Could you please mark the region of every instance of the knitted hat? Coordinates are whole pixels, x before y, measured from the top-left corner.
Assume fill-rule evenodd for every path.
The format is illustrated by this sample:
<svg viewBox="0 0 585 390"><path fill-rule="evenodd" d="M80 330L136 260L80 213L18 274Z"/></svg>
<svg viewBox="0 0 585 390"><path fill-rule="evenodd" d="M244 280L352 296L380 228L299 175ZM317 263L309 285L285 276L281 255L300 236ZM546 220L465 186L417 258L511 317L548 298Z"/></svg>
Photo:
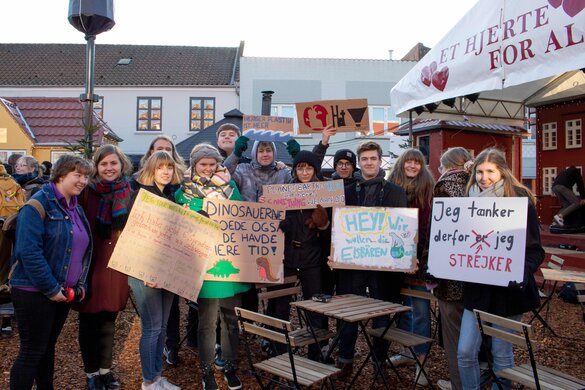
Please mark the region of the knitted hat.
<svg viewBox="0 0 585 390"><path fill-rule="evenodd" d="M301 163L305 163L314 168L316 175L320 170L320 166L317 157L313 152L307 151L300 151L295 157L293 163L293 170L296 169L297 165Z"/></svg>
<svg viewBox="0 0 585 390"><path fill-rule="evenodd" d="M223 158L218 150L210 144L203 143L195 146L191 152L190 157L190 166L194 166L200 159L205 158L213 158L219 163L223 162Z"/></svg>
<svg viewBox="0 0 585 390"><path fill-rule="evenodd" d="M348 149L340 149L335 153L334 158L333 166L335 167L336 166L338 161L343 159L351 162L354 168L356 167L356 160L357 162L356 154L352 151Z"/></svg>
<svg viewBox="0 0 585 390"><path fill-rule="evenodd" d="M227 130L231 130L236 132L237 133L237 137L241 136L241 131L239 127L231 123L225 123L218 127L218 128L216 132L216 138L218 138L221 131Z"/></svg>

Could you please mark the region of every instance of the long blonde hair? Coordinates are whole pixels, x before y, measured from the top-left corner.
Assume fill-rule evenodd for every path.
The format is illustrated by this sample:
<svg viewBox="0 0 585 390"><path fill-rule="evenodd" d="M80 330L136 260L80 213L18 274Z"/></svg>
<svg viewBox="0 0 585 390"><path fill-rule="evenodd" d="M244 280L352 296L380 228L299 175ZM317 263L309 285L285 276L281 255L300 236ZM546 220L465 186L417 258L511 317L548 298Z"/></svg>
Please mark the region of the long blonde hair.
<svg viewBox="0 0 585 390"><path fill-rule="evenodd" d="M410 201L415 200L418 206L425 206L430 205L432 200L435 181L426 164L424 156L418 149L411 148L406 150L397 160L392 170L388 176L387 180L401 187L405 190ZM411 179L407 177L404 170L404 166L406 162L412 160L418 162L421 166L421 170L415 178Z"/></svg>
<svg viewBox="0 0 585 390"><path fill-rule="evenodd" d="M470 190L474 185L478 185L476 175L476 171L478 166L486 162L494 164L500 173L502 178L505 197L510 197L527 196L534 205L536 203L536 199L530 189L529 189L516 179L507 164L505 154L500 150L493 148L489 148L482 151L476 158L467 187L466 193L469 194Z"/></svg>
<svg viewBox="0 0 585 390"><path fill-rule="evenodd" d="M143 185L150 186L155 185L154 178L156 169L164 165L171 166L173 167L173 176L170 184L176 185L181 183L183 174L182 170L177 164L170 154L165 151L159 151L154 153L148 158L143 166L138 173L137 182Z"/></svg>

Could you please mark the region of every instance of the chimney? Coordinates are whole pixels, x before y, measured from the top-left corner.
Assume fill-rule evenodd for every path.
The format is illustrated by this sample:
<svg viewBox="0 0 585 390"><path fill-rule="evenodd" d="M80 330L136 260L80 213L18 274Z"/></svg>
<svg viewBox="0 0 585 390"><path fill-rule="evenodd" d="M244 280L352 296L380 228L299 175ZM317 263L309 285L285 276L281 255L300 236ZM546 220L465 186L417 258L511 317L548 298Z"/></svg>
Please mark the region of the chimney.
<svg viewBox="0 0 585 390"><path fill-rule="evenodd" d="M270 116L271 114L271 104L272 96L274 93L274 91L265 90L267 91L261 91L262 93L262 104L261 115Z"/></svg>
<svg viewBox="0 0 585 390"><path fill-rule="evenodd" d="M389 51L388 49L389 59L389 60L393 60L393 51L391 48Z"/></svg>

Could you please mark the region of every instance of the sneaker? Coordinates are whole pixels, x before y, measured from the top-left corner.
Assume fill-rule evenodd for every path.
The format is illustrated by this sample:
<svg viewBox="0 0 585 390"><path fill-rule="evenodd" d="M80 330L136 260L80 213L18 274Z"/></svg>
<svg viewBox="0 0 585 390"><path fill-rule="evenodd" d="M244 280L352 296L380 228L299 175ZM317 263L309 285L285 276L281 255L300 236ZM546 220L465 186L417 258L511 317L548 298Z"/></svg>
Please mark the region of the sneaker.
<svg viewBox="0 0 585 390"><path fill-rule="evenodd" d="M437 387L441 390L452 390L452 388L451 381L441 379L437 381Z"/></svg>
<svg viewBox="0 0 585 390"><path fill-rule="evenodd" d="M242 388L242 384L241 380L237 377L236 372L236 370L229 369L231 370L226 370L224 374L224 379L226 382L230 390L235 390L240 389Z"/></svg>
<svg viewBox="0 0 585 390"><path fill-rule="evenodd" d="M558 226L564 226L564 220L562 215L556 214L553 218L555 222Z"/></svg>
<svg viewBox="0 0 585 390"><path fill-rule="evenodd" d="M343 362L337 361L335 365L335 367L340 369L339 374L338 372L337 377L340 379L346 379L350 377L353 372L353 362Z"/></svg>
<svg viewBox="0 0 585 390"><path fill-rule="evenodd" d="M147 385L143 382L141 386L141 389L144 390L165 390L162 386L159 379L154 382L151 382L153 383Z"/></svg>
<svg viewBox="0 0 585 390"><path fill-rule="evenodd" d="M397 367L416 364L409 351L402 352L404 353L394 355L388 359L389 363L391 363L393 367Z"/></svg>
<svg viewBox="0 0 585 390"><path fill-rule="evenodd" d="M206 390L217 390L219 389L214 376L213 372L209 371L208 373L204 375L202 379L203 389Z"/></svg>
<svg viewBox="0 0 585 390"><path fill-rule="evenodd" d="M421 386L425 386L425 387L429 385L428 381L426 377L422 372L420 369L421 368L417 365L415 372L415 375L416 385Z"/></svg>
<svg viewBox="0 0 585 390"><path fill-rule="evenodd" d="M87 390L105 390L105 386L100 377L100 375L93 375L89 377L86 377Z"/></svg>
<svg viewBox="0 0 585 390"><path fill-rule="evenodd" d="M220 357L216 357L214 361L215 368L218 370L223 372L225 370L226 362L225 360Z"/></svg>
<svg viewBox="0 0 585 390"><path fill-rule="evenodd" d="M1 336L4 337L11 337L13 334L13 330L11 326L9 325L1 328Z"/></svg>
<svg viewBox="0 0 585 390"><path fill-rule="evenodd" d="M116 377L112 371L110 371L105 374L101 375L99 375L99 377L101 381L104 385L106 389L117 389L121 388L121 384L120 380Z"/></svg>
<svg viewBox="0 0 585 390"><path fill-rule="evenodd" d="M170 365L171 365L175 366L179 364L179 361L178 348L175 347L169 348L165 346L163 350L163 354L166 358L166 362Z"/></svg>
<svg viewBox="0 0 585 390"><path fill-rule="evenodd" d="M167 378L165 377L161 377L158 382L163 390L181 390L181 388L180 387L169 382Z"/></svg>

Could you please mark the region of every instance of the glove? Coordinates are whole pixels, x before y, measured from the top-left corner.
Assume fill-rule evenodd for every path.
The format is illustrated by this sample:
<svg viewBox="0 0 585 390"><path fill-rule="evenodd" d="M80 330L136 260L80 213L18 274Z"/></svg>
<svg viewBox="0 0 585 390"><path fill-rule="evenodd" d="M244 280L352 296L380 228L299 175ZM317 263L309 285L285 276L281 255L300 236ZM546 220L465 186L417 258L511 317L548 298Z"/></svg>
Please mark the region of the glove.
<svg viewBox="0 0 585 390"><path fill-rule="evenodd" d="M249 138L245 136L240 136L235 142L234 149L233 151L234 155L238 157L242 157L243 151L247 150Z"/></svg>
<svg viewBox="0 0 585 390"><path fill-rule="evenodd" d="M305 223L309 228L313 228L317 227L322 229L328 226L329 222L329 218L327 213L325 209L321 205L317 205L317 209L314 209L311 216Z"/></svg>
<svg viewBox="0 0 585 390"><path fill-rule="evenodd" d="M286 149L290 156L294 159L295 157L300 151L301 150L300 145L295 139L289 139L291 140L287 141L287 145Z"/></svg>

